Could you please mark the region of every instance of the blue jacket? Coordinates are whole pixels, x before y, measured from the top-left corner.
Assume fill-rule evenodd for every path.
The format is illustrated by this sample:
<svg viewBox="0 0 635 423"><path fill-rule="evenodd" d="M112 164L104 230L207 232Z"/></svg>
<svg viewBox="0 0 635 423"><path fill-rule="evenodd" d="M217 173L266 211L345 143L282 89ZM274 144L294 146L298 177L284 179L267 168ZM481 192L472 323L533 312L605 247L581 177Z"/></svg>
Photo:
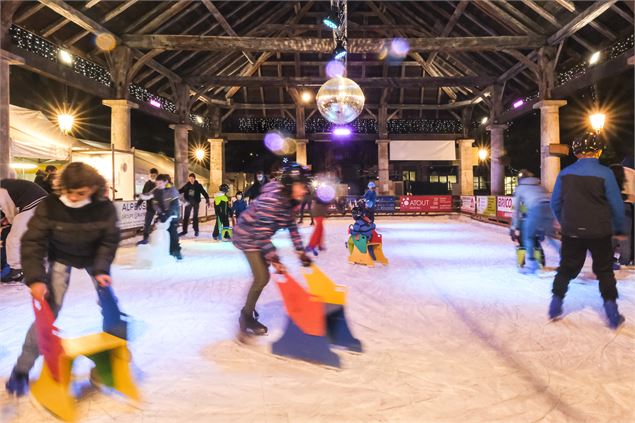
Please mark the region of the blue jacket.
<svg viewBox="0 0 635 423"><path fill-rule="evenodd" d="M588 239L605 237L624 232L624 208L618 185L612 172L608 167L601 165L597 159L586 158L579 160L561 171L556 180L551 200L551 207L562 228L562 232L565 236Z"/></svg>
<svg viewBox="0 0 635 423"><path fill-rule="evenodd" d="M244 211L247 209L247 204L245 200L243 199L239 199L241 200L235 200L232 205L231 210L232 214L233 214L237 217Z"/></svg>
<svg viewBox="0 0 635 423"><path fill-rule="evenodd" d="M372 232L376 227L375 223L365 221L364 219L356 219L351 230L351 235L365 235L369 239L371 238Z"/></svg>
<svg viewBox="0 0 635 423"><path fill-rule="evenodd" d="M528 211L541 203L549 202L549 195L545 189L541 184L539 179L534 177L524 177L520 179L514 195L515 204L512 217L512 227L519 228L520 221L521 207Z"/></svg>
<svg viewBox="0 0 635 423"><path fill-rule="evenodd" d="M376 196L377 196L376 192L370 189L364 194L364 198L366 203L366 207L372 209L374 209L376 201Z"/></svg>

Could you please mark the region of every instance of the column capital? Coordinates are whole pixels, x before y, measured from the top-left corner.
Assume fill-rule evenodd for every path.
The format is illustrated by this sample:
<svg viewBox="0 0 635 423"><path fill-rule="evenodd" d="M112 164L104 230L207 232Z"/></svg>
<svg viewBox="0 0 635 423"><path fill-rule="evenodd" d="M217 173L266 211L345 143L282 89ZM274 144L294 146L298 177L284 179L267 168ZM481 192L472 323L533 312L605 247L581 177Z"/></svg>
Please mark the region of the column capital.
<svg viewBox="0 0 635 423"><path fill-rule="evenodd" d="M475 141L475 139L463 138L459 138L461 139L457 139L456 141L462 144L464 143L468 143L473 144Z"/></svg>
<svg viewBox="0 0 635 423"><path fill-rule="evenodd" d="M225 142L226 141L222 138L208 138L207 141L212 144L215 143L221 143L221 144Z"/></svg>
<svg viewBox="0 0 635 423"><path fill-rule="evenodd" d="M532 108L535 109L542 109L540 110L547 109L558 110L559 108L564 106L568 104L566 100L541 100L533 105Z"/></svg>
<svg viewBox="0 0 635 423"><path fill-rule="evenodd" d="M184 129L188 131L190 131L193 129L192 125L182 123L184 124L170 124L169 127L170 129L177 130Z"/></svg>
<svg viewBox="0 0 635 423"><path fill-rule="evenodd" d="M377 139L376 142L377 145L382 144L389 144L391 140L389 139Z"/></svg>
<svg viewBox="0 0 635 423"><path fill-rule="evenodd" d="M126 99L104 99L106 100L102 100L102 104L108 107L114 108L116 107L120 107L118 108L124 107L130 109L136 109L140 106L138 104L130 101Z"/></svg>
<svg viewBox="0 0 635 423"><path fill-rule="evenodd" d="M25 62L24 58L16 54L4 49L0 49L0 60L8 62L9 65L23 65Z"/></svg>
<svg viewBox="0 0 635 423"><path fill-rule="evenodd" d="M299 138L294 139L294 140L296 144L307 144L309 143L309 139Z"/></svg>
<svg viewBox="0 0 635 423"><path fill-rule="evenodd" d="M490 124L486 126L486 130L488 131L497 130L503 130L507 128L509 126L506 124Z"/></svg>

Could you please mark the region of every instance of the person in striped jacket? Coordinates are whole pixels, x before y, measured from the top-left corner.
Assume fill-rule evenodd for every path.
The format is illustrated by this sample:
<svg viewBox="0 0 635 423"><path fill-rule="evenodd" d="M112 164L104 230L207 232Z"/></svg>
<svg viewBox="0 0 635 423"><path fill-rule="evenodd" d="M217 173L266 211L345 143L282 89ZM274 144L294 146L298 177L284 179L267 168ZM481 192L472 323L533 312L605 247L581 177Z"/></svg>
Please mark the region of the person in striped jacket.
<svg viewBox="0 0 635 423"><path fill-rule="evenodd" d="M300 165L294 163L286 166L279 181L273 181L264 185L260 194L241 215L233 232L233 244L244 253L252 271L254 279L247 296L245 304L241 311L239 321L241 332L248 334L263 335L267 333L267 327L258 321L258 314L255 309L258 300L270 277L268 268L271 264L277 273L286 273L286 268L281 262L271 238L280 229L288 229L296 252L303 266L311 266L311 259L305 254L303 243L297 227L294 210L303 199L306 193L306 178Z"/></svg>

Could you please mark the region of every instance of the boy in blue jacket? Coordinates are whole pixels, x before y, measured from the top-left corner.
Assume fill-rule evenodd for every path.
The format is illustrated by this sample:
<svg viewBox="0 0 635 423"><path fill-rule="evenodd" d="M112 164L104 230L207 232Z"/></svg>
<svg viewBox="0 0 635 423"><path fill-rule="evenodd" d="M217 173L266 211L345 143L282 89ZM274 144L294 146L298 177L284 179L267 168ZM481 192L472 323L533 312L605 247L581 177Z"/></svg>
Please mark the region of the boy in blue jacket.
<svg viewBox="0 0 635 423"><path fill-rule="evenodd" d="M587 251L591 253L593 264L592 268L598 279L600 292L604 302L604 308L610 327L617 328L625 321L624 317L619 313L616 301L618 297L615 278L612 267L613 261L612 235L623 235L624 215L624 208L618 185L612 172L609 168L600 164L598 160L605 145L596 133L587 133L574 139L571 145L573 153L578 159L575 163L562 170L557 178L551 200L551 207L561 226L562 238L561 259L557 274L553 283L553 295L549 310L550 319L555 319L563 315L562 305L570 280L576 278L584 264Z"/></svg>

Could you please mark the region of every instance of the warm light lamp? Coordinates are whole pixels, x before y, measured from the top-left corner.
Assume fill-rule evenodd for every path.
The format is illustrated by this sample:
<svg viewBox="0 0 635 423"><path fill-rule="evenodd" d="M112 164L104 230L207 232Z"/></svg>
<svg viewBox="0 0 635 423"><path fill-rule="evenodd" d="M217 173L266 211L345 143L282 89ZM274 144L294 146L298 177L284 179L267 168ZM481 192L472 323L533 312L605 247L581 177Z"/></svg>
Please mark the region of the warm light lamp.
<svg viewBox="0 0 635 423"><path fill-rule="evenodd" d="M598 112L591 115L590 116L590 122L593 129L597 132L601 131L603 128L605 123L606 117L606 115Z"/></svg>

